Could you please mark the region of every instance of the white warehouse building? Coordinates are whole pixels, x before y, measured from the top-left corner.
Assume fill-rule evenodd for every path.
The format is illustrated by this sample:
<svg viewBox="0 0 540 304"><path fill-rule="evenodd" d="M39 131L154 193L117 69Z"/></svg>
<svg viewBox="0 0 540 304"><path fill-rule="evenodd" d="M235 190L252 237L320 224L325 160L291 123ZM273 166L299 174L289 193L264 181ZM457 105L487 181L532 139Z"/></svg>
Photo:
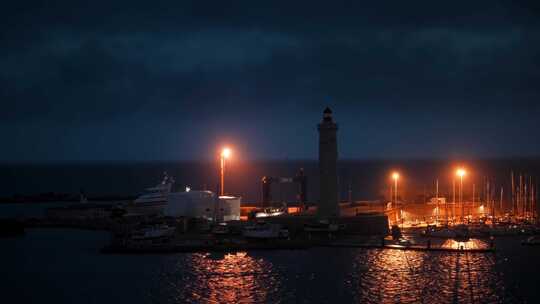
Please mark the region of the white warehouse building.
<svg viewBox="0 0 540 304"><path fill-rule="evenodd" d="M212 191L196 191L188 189L184 192L175 192L169 193L166 208L165 206L164 215L175 217L183 217L204 218L213 221L215 217L219 221L223 221L240 220L240 208L241 198L232 196L220 196L218 201Z"/></svg>

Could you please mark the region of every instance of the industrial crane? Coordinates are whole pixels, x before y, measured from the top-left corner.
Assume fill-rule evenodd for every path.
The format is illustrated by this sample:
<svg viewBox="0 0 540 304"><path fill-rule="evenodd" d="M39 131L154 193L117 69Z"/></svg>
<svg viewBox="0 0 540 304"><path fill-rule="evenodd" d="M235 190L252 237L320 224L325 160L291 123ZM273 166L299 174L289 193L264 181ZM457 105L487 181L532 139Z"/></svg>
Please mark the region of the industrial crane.
<svg viewBox="0 0 540 304"><path fill-rule="evenodd" d="M271 192L272 184L275 183L283 184L284 183L294 183L298 184L297 197L300 205L300 209L303 210L305 206L306 202L306 198L307 178L304 174L303 167L298 172L295 177L275 177L263 176L261 180L262 188L262 208L271 207Z"/></svg>

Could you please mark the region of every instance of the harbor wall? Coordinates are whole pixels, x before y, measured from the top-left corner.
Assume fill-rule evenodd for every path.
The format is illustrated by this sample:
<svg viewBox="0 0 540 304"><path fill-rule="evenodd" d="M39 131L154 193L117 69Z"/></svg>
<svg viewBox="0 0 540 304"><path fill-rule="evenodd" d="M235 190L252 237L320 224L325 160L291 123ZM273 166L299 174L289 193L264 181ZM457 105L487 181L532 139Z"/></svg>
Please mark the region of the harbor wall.
<svg viewBox="0 0 540 304"><path fill-rule="evenodd" d="M397 215L398 220L402 220L409 222L433 222L438 218L443 221L446 217L450 218L454 217L459 218L463 215L464 217L471 216L474 218L488 217L492 215L492 208L489 207L477 202L467 202L462 205L457 203L455 204L450 203L446 204L440 204L437 208L437 204L407 204L398 206L396 209L387 211L389 218L393 221ZM495 216L502 216L509 211L495 207L494 212Z"/></svg>

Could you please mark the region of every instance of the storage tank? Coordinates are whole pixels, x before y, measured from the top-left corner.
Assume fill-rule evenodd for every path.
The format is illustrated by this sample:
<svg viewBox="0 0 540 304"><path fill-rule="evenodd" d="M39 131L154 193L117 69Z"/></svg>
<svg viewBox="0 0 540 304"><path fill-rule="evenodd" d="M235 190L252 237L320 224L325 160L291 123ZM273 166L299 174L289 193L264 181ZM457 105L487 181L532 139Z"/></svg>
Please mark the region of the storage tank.
<svg viewBox="0 0 540 304"><path fill-rule="evenodd" d="M222 220L225 221L240 220L240 212L241 198L232 196L220 196L219 205L219 210L222 216Z"/></svg>
<svg viewBox="0 0 540 304"><path fill-rule="evenodd" d="M213 221L215 216L218 221L240 220L240 197L226 196L220 197L218 205L216 202L216 198L214 193L210 191L198 191L190 190L183 192L174 192L169 194L167 205L165 209L164 215L174 217L183 217L204 218Z"/></svg>

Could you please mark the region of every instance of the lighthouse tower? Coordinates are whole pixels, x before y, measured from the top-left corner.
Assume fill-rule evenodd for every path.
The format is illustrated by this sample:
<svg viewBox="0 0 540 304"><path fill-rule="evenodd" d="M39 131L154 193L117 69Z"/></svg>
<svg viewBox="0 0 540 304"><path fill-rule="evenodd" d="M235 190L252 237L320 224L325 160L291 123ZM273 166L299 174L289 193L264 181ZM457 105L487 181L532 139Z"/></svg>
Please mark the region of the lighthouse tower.
<svg viewBox="0 0 540 304"><path fill-rule="evenodd" d="M319 138L319 159L320 181L320 199L318 207L318 217L326 217L339 216L338 193L337 160L338 156L337 143L337 135L338 125L333 121L332 112L327 106L323 113L323 118L320 124L318 124Z"/></svg>

